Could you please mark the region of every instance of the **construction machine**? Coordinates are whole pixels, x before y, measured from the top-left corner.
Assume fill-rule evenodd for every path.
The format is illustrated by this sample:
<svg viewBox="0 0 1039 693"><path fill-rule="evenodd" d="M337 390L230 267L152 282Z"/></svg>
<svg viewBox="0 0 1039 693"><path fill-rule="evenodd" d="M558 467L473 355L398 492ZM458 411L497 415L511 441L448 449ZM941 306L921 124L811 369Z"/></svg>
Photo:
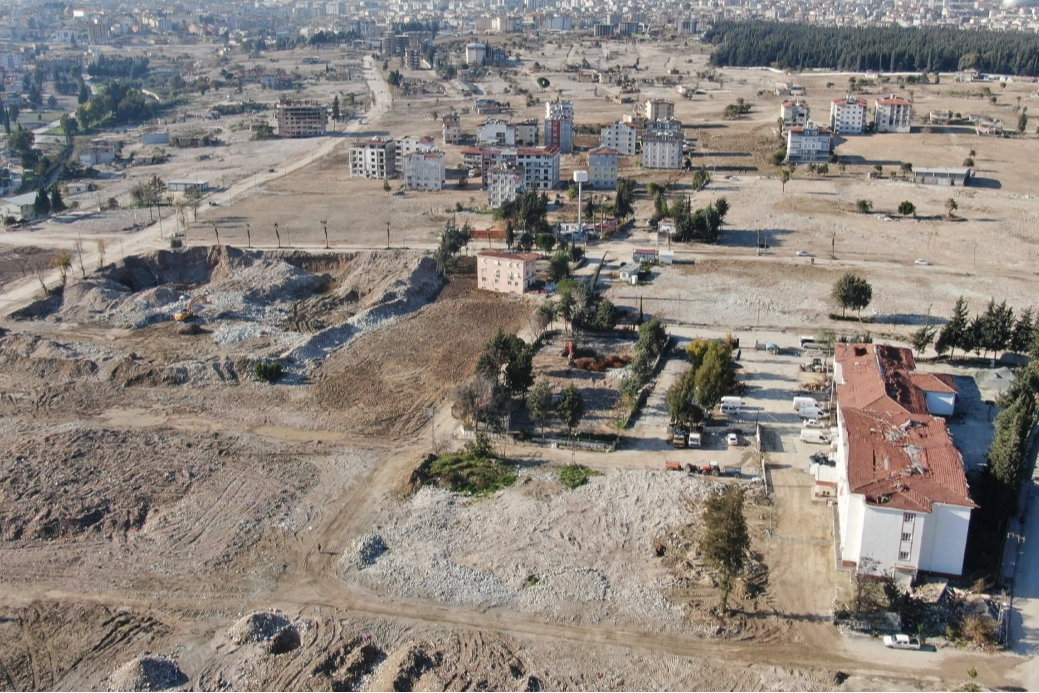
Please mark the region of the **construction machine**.
<svg viewBox="0 0 1039 693"><path fill-rule="evenodd" d="M205 295L199 295L190 300L184 311L175 312L173 316L176 321L181 322L187 321L196 315L195 308L197 305L210 303Z"/></svg>

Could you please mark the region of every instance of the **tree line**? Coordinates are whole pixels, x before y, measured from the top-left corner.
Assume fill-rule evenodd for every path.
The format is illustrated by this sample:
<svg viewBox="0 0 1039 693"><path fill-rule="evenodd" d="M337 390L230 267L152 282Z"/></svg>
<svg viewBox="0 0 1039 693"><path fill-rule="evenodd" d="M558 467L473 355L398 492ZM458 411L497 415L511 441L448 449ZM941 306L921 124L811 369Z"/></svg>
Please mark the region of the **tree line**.
<svg viewBox="0 0 1039 693"><path fill-rule="evenodd" d="M140 89L123 80L114 80L102 86L83 104L77 109L76 118L82 128L107 128L127 123L144 121L152 117L154 113L152 104Z"/></svg>
<svg viewBox="0 0 1039 693"><path fill-rule="evenodd" d="M109 56L102 55L88 64L86 70L91 77L98 78L118 78L140 80L147 76L149 71L149 59L143 56L131 57Z"/></svg>
<svg viewBox="0 0 1039 693"><path fill-rule="evenodd" d="M894 27L837 27L800 23L718 21L705 33L704 40L714 46L710 61L714 66L769 66L781 69L825 69L861 72L874 70L880 72L951 72L967 69L1003 74L1039 76L1039 36L1017 31L1000 32L939 27L914 28Z"/></svg>
<svg viewBox="0 0 1039 693"><path fill-rule="evenodd" d="M705 413L720 404L722 398L736 387L737 381L733 357L733 344L731 340L717 340L695 339L686 350L692 366L680 375L666 393L666 403L673 423L686 425L700 423L705 418Z"/></svg>
<svg viewBox="0 0 1039 693"><path fill-rule="evenodd" d="M1024 309L1017 316L1005 299L999 304L991 299L983 312L969 316L967 301L961 296L956 302L949 320L940 329L926 325L912 334L910 343L920 352L932 343L938 356L948 353L952 356L958 348L963 355L972 352L979 356L987 356L991 351L993 359L998 352L1028 354L1034 358L1039 358L1039 326L1036 322L1032 308Z"/></svg>

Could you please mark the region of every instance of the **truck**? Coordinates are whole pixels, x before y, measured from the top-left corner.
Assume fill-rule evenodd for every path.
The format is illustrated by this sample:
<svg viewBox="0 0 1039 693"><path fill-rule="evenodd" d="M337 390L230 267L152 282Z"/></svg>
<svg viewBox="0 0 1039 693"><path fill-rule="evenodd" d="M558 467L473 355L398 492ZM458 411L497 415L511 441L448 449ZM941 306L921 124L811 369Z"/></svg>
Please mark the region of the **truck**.
<svg viewBox="0 0 1039 693"><path fill-rule="evenodd" d="M801 419L820 419L823 415L823 411L818 407L802 407L798 413Z"/></svg>
<svg viewBox="0 0 1039 693"><path fill-rule="evenodd" d="M802 428L800 432L800 439L802 442L818 444L830 444L830 438L829 433L823 430L808 428Z"/></svg>
<svg viewBox="0 0 1039 693"><path fill-rule="evenodd" d="M728 405L734 407L739 408L743 407L742 398L738 396L723 396L720 401L720 405Z"/></svg>

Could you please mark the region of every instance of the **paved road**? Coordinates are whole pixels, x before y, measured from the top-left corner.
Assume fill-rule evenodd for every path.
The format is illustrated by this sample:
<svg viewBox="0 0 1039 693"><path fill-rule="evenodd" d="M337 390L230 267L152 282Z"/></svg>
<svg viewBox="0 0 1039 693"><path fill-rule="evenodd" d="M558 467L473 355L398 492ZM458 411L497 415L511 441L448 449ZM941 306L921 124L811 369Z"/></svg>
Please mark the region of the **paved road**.
<svg viewBox="0 0 1039 693"><path fill-rule="evenodd" d="M1017 564L1014 580L1014 607L1010 616L1010 644L1015 653L1029 658L1024 666L1024 686L1033 692L1039 690L1039 616L1039 471L1027 483L1027 502L1024 521L1018 529L1021 539L1010 544L1017 544L1016 560Z"/></svg>

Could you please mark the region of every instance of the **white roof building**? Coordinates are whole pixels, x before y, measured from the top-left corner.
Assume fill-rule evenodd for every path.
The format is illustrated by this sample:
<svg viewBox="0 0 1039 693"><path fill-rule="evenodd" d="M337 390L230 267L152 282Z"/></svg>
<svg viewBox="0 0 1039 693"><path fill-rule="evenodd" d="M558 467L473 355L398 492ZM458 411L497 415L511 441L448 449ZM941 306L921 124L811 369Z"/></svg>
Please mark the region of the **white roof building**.
<svg viewBox="0 0 1039 693"><path fill-rule="evenodd" d="M633 123L618 122L603 124L600 129L600 146L618 151L622 156L634 156L636 152L637 136L637 130Z"/></svg>

